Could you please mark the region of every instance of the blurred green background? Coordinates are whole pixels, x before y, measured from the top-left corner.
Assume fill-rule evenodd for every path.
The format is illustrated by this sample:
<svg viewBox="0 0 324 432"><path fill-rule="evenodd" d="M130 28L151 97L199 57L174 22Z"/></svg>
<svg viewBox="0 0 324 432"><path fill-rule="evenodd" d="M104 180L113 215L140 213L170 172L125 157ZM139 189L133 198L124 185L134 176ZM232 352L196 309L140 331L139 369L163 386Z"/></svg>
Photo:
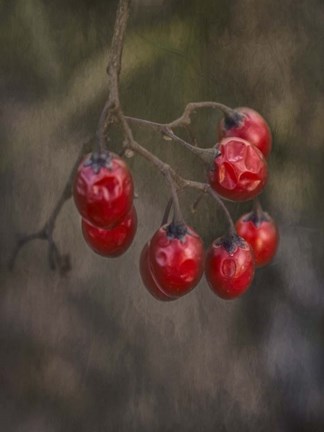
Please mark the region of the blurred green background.
<svg viewBox="0 0 324 432"><path fill-rule="evenodd" d="M0 82L1 122L0 193L3 201L0 216L1 259L0 328L0 429L7 432L110 431L324 431L324 340L323 141L323 37L324 5L322 1L262 0L134 0L125 46L121 82L121 98L125 114L163 122L177 118L189 101L213 100L234 106L249 106L261 112L271 125L274 141L270 163L270 180L260 201L279 223L282 243L273 264L257 272L252 288L241 298L230 303L219 299L208 289L205 279L187 296L170 304L159 303L146 292L139 278L138 259L143 245L159 225L170 191L158 172L137 156L129 160L136 184L139 225L135 242L125 256L111 261L92 254L82 239L79 217L71 200L66 204L58 220L55 237L62 251L71 253L73 270L64 278L48 270L46 244L36 240L21 252L13 273L6 268L18 234L36 231L44 223L60 194L82 141L93 135L108 90L105 72L117 1L59 0L4 0L0 2L1 70ZM138 141L174 166L182 176L204 180L203 164L192 155L148 130L133 128ZM188 222L201 233L207 245L224 231L226 221L214 202L207 197L193 216L188 208L198 194L189 190L180 197ZM220 113L205 110L194 117L193 127L202 147L214 145ZM248 203L228 205L234 218L250 208ZM116 132L108 145L114 150L120 148L120 138Z"/></svg>

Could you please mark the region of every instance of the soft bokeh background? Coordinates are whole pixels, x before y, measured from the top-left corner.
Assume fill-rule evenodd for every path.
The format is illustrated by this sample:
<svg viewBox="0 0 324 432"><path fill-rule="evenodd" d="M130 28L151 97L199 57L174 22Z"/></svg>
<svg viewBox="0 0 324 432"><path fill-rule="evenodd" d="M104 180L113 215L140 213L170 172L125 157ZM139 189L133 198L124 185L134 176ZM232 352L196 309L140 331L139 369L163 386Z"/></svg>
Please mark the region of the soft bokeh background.
<svg viewBox="0 0 324 432"><path fill-rule="evenodd" d="M1 262L0 322L0 430L5 432L198 431L324 431L324 299L323 110L323 39L324 5L322 1L264 0L134 0L123 60L121 86L123 109L130 115L166 122L178 116L188 101L215 100L234 106L248 105L260 111L269 120L275 140L270 162L271 178L261 201L279 223L281 235L280 251L271 265L257 272L253 286L242 298L228 303L215 297L203 279L198 288L179 301L165 304L157 302L143 289L138 270L138 259L142 246L159 224L169 192L159 173L138 157L129 160L136 181L139 228L134 244L124 257L110 261L95 255L83 244L78 215L71 201L66 204L58 220L55 237L63 251L71 253L73 269L65 278L48 270L46 245L36 240L23 250L12 273L6 267L18 233L35 231L44 223L63 187L82 141L94 133L99 113L108 92L105 68L117 1L91 0L13 0L0 2L1 82L1 127L0 188L2 203L0 216ZM147 130L135 130L137 139L189 177L203 180L202 164L190 154ZM224 231L224 216L209 198L204 201L194 216L188 209L197 194L188 191L181 197L188 221L200 231L206 244ZM202 146L214 145L218 113L207 111L195 116L194 129ZM235 218L250 206L233 204L229 207ZM120 144L117 134L110 143L115 151Z"/></svg>

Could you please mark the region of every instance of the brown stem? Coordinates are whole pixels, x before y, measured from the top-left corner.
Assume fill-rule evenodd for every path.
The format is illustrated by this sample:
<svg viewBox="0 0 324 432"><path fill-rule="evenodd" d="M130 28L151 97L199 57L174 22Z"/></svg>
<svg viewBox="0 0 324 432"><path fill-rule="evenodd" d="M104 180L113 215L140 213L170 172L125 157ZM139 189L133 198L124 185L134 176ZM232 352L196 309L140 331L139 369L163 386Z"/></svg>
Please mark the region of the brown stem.
<svg viewBox="0 0 324 432"><path fill-rule="evenodd" d="M207 192L215 199L222 208L226 216L229 226L229 233L232 235L236 234L236 229L232 218L225 204L224 203L215 191L210 187L209 186Z"/></svg>
<svg viewBox="0 0 324 432"><path fill-rule="evenodd" d="M127 25L129 16L129 12L131 0L119 0L118 9L117 8L116 18L114 26L113 37L110 50L107 67L108 82L110 93L110 99L115 102L117 109L119 105L119 79L121 68L122 55Z"/></svg>
<svg viewBox="0 0 324 432"><path fill-rule="evenodd" d="M105 137L106 129L108 118L108 113L111 109L111 105L110 100L107 100L100 115L97 132L96 135L97 138L96 143L96 150L99 154L103 152L105 148ZM110 114L109 118L111 116L111 112Z"/></svg>
<svg viewBox="0 0 324 432"><path fill-rule="evenodd" d="M191 212L194 213L196 212L199 205L205 195L206 191L204 191L200 193L197 198L194 202L191 207Z"/></svg>
<svg viewBox="0 0 324 432"><path fill-rule="evenodd" d="M198 147L198 142L196 138L193 130L191 126L192 125L186 125L185 128L187 132L190 142L193 146Z"/></svg>
<svg viewBox="0 0 324 432"><path fill-rule="evenodd" d="M174 209L174 214L173 223L176 225L184 225L184 220L181 209L179 199L177 192L177 188L175 183L169 171L168 171L166 175L168 181L170 185L171 190Z"/></svg>
<svg viewBox="0 0 324 432"><path fill-rule="evenodd" d="M121 67L122 55L127 25L129 16L130 0L119 0L115 23L114 26L113 37L109 54L107 68L109 95L100 116L97 133L98 142L97 143L97 150L102 151L105 146L105 139L106 127L108 126L122 116L122 112L120 107L119 86L119 82Z"/></svg>
<svg viewBox="0 0 324 432"><path fill-rule="evenodd" d="M192 102L187 105L184 110L181 116L175 120L168 123L160 123L127 116L124 117L128 120L135 122L144 124L157 129L166 128L172 129L178 127L183 127L190 126L191 122L191 115L199 109L204 109L208 108L221 110L226 115L230 116L235 114L235 110L223 104L217 102L207 101L201 102Z"/></svg>
<svg viewBox="0 0 324 432"><path fill-rule="evenodd" d="M175 141L179 143L190 151L196 155L204 162L208 165L210 165L213 161L216 156L217 152L214 148L209 149L205 149L195 146L192 145L188 143L184 140L176 135L175 135L171 129L166 129L165 128L164 133Z"/></svg>
<svg viewBox="0 0 324 432"><path fill-rule="evenodd" d="M253 202L253 210L256 215L259 219L262 217L263 211L261 204L258 198L255 198Z"/></svg>
<svg viewBox="0 0 324 432"><path fill-rule="evenodd" d="M141 125L150 127L160 132L164 135L177 142L183 146L196 155L207 164L209 165L213 160L215 158L216 152L215 148L208 149L204 149L199 147L195 145L190 144L175 134L174 133L169 125L172 124L164 124L127 116L123 116L128 122Z"/></svg>
<svg viewBox="0 0 324 432"><path fill-rule="evenodd" d="M147 120L134 117L126 116L124 116L125 120L128 122L145 126L147 126L156 130L160 132L168 126L165 124L160 123Z"/></svg>
<svg viewBox="0 0 324 432"><path fill-rule="evenodd" d="M168 222L170 213L173 203L173 198L171 197L168 201L167 205L165 209L161 223L161 226L165 225Z"/></svg>
<svg viewBox="0 0 324 432"><path fill-rule="evenodd" d="M183 114L177 119L167 124L168 128L182 127L186 125L191 125L191 116L196 110L209 108L214 109L219 109L225 114L229 116L234 115L235 111L229 107L223 104L217 102L207 101L202 102L192 102L187 105L184 110Z"/></svg>

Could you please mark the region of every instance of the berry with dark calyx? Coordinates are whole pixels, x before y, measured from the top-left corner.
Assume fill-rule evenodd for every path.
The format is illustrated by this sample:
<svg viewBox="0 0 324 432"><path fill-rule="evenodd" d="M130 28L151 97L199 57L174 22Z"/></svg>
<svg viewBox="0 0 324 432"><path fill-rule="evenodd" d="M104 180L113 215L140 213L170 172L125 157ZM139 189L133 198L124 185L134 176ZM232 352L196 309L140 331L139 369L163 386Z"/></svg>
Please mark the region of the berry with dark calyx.
<svg viewBox="0 0 324 432"><path fill-rule="evenodd" d="M141 253L140 260L140 272L143 283L146 288L150 294L158 300L163 301L171 301L176 299L176 297L171 297L166 294L161 290L156 282L153 277L149 265L148 256L149 244L146 244L143 249Z"/></svg>
<svg viewBox="0 0 324 432"><path fill-rule="evenodd" d="M91 224L84 219L82 219L82 231L85 240L91 249L98 254L107 257L117 257L123 254L130 246L135 236L137 225L137 216L135 208L133 206L132 209L122 222L110 229L106 229L95 226Z"/></svg>
<svg viewBox="0 0 324 432"><path fill-rule="evenodd" d="M253 211L240 217L236 223L236 227L237 233L249 243L253 250L255 258L256 266L260 267L269 263L272 259L277 251L279 240L279 234L278 229L273 219L265 211L260 210L258 211Z"/></svg>
<svg viewBox="0 0 324 432"><path fill-rule="evenodd" d="M201 278L203 273L204 257L204 250L203 243L199 235L190 227L184 224L173 223L161 226L159 230L155 233L150 242L148 254L149 264L153 278L164 293L171 297L179 297L185 295L197 285Z"/></svg>
<svg viewBox="0 0 324 432"><path fill-rule="evenodd" d="M96 226L109 229L118 224L124 219L131 209L133 201L133 197L134 189L132 176L125 162L116 154L109 152L104 152L99 154L93 153L86 156L79 166L74 182L73 189L74 200L77 208L82 217L92 224Z"/></svg>
<svg viewBox="0 0 324 432"><path fill-rule="evenodd" d="M247 141L240 138L225 138L217 145L218 153L214 160L213 164L208 173L209 181L211 186L218 194L224 198L235 201L242 201L249 200L255 197L260 193L266 184L268 175L267 164L261 152L254 146Z"/></svg>
<svg viewBox="0 0 324 432"><path fill-rule="evenodd" d="M227 235L214 241L207 252L205 271L206 278L209 285L213 292L223 299L232 299L237 297L244 293L249 287L254 277L255 265L253 252L249 244L242 238L237 235Z"/></svg>
<svg viewBox="0 0 324 432"><path fill-rule="evenodd" d="M242 107L233 109L233 114L226 114L224 119L221 120L219 127L219 139L231 137L238 137L246 140L257 147L262 152L265 157L268 157L272 147L272 139L271 132L267 123L263 117L257 112L252 109L245 107Z"/></svg>

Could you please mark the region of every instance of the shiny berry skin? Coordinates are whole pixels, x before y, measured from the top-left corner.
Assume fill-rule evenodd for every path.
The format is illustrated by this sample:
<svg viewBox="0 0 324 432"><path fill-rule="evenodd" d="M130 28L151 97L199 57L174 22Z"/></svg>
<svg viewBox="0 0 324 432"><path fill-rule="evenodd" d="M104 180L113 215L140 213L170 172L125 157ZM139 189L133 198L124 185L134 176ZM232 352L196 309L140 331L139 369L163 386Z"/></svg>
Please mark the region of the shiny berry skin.
<svg viewBox="0 0 324 432"><path fill-rule="evenodd" d="M147 243L143 249L141 253L140 260L140 272L143 283L146 288L152 296L161 301L171 301L177 299L174 297L170 297L163 292L159 287L153 278L149 265L148 258L148 253L149 247Z"/></svg>
<svg viewBox="0 0 324 432"><path fill-rule="evenodd" d="M189 292L197 285L201 278L203 273L204 257L204 250L203 243L199 235L193 229L186 225L176 225L172 223L171 224L162 226L154 235L150 241L148 254L149 258L149 265L154 279L162 291L167 295L171 297L179 297Z"/></svg>
<svg viewBox="0 0 324 432"><path fill-rule="evenodd" d="M271 132L267 123L263 117L257 112L252 109L245 107L235 108L233 116L227 116L220 122L219 129L219 139L230 137L238 137L246 140L257 147L262 152L265 157L268 157L272 147L272 139Z"/></svg>
<svg viewBox="0 0 324 432"><path fill-rule="evenodd" d="M130 246L135 236L137 225L137 215L134 206L122 222L110 229L106 229L94 226L82 218L82 231L85 241L93 251L100 255L107 257L116 257L122 255Z"/></svg>
<svg viewBox="0 0 324 432"><path fill-rule="evenodd" d="M255 266L253 253L249 244L241 237L235 235L228 237L223 237L215 240L208 250L206 259L205 272L206 278L210 287L215 294L224 299L232 299L237 297L244 293L249 288L254 276Z"/></svg>
<svg viewBox="0 0 324 432"><path fill-rule="evenodd" d="M256 266L260 267L269 263L272 259L277 251L279 240L279 233L276 225L272 218L267 213L263 212L258 216L255 212L251 212L243 215L236 223L236 227L237 233L249 243L253 250L255 258Z"/></svg>
<svg viewBox="0 0 324 432"><path fill-rule="evenodd" d="M245 140L238 138L227 138L220 141L217 146L218 152L208 173L209 181L210 185L219 195L230 200L237 201L242 201L249 200L257 196L262 190L266 184L268 175L267 164L261 152L254 146Z"/></svg>
<svg viewBox="0 0 324 432"><path fill-rule="evenodd" d="M110 152L106 152L99 155L95 154L88 154L79 166L74 182L73 189L74 200L77 208L82 217L92 224L96 226L109 229L118 224L124 219L131 209L133 201L133 182L132 177L128 168L124 161L117 155Z"/></svg>

